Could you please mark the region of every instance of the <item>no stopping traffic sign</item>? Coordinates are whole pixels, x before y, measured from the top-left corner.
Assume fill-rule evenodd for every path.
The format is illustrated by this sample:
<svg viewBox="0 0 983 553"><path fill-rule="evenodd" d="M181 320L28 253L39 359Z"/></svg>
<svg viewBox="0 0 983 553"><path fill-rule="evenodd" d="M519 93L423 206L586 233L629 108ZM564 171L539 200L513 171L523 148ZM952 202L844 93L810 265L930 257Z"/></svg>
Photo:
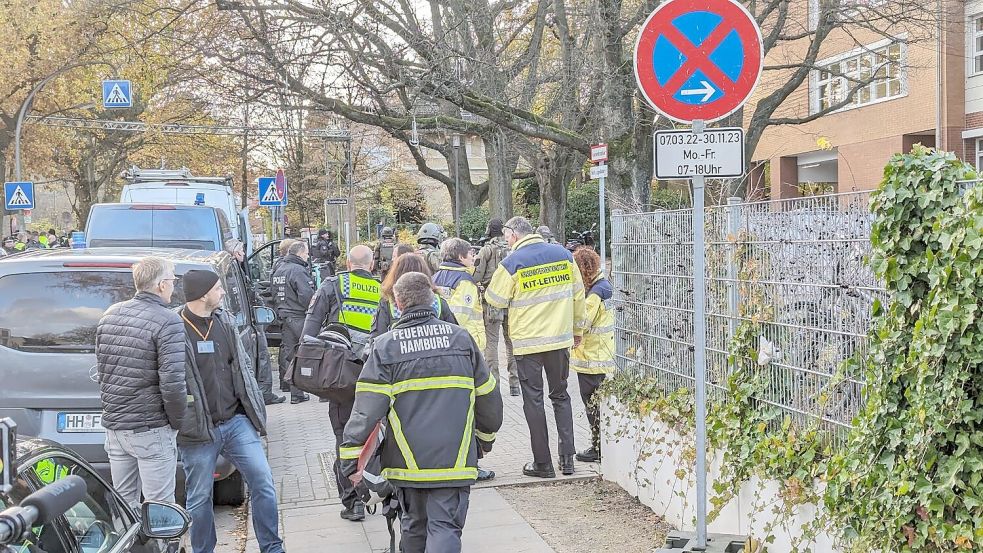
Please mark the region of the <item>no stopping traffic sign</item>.
<svg viewBox="0 0 983 553"><path fill-rule="evenodd" d="M751 14L740 4L731 0L672 0L660 5L646 20L636 41L634 65L637 84L649 103L662 114L676 121L687 123L697 120L716 121L734 112L744 104L760 78L763 62L763 49L760 29Z"/></svg>

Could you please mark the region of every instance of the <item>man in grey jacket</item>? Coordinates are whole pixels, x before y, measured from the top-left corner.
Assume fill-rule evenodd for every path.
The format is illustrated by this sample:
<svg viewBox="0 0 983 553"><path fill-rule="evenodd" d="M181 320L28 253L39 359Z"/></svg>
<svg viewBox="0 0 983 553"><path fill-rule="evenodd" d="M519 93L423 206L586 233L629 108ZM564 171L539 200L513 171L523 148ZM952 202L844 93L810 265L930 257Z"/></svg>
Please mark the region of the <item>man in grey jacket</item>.
<svg viewBox="0 0 983 553"><path fill-rule="evenodd" d="M103 409L102 424L107 429L105 445L109 458L113 484L127 502L136 507L140 504L141 491L145 499L174 502L177 464L176 436L184 417L187 393L185 382L185 331L182 319L168 307L176 280L173 263L159 257L148 257L133 266L133 280L137 292L134 298L111 306L99 321L96 332L96 353Z"/></svg>

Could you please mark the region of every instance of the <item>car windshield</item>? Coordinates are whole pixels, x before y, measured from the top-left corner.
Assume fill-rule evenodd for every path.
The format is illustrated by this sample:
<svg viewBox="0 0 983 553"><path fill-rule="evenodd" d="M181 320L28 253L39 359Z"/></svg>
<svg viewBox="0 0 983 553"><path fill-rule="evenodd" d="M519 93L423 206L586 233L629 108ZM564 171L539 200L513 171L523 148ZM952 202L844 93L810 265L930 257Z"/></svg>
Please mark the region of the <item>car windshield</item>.
<svg viewBox="0 0 983 553"><path fill-rule="evenodd" d="M28 352L55 353L94 353L95 331L99 320L107 308L115 303L129 299L135 294L130 271L67 271L56 272L12 274L0 278L0 346ZM178 284L172 298L172 306L183 304L183 291Z"/></svg>
<svg viewBox="0 0 983 553"><path fill-rule="evenodd" d="M119 208L115 207L108 209L102 208L93 210L86 232L89 238L89 247L105 247L109 246L128 247L157 247L214 250L219 237L215 212L207 209L182 209Z"/></svg>

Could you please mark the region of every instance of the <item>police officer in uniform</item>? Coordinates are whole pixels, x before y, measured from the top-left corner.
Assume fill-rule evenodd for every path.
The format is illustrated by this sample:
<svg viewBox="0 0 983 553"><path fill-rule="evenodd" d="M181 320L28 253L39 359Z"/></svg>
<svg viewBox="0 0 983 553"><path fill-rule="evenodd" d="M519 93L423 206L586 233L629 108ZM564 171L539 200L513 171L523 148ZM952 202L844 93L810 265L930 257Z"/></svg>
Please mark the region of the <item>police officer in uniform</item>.
<svg viewBox="0 0 983 553"><path fill-rule="evenodd" d="M290 244L286 254L279 263L272 278L275 306L282 322L280 351L278 360L282 391L288 387L284 380L287 369L296 353L302 333L307 309L311 302L316 288L308 267L309 248L306 241L299 240ZM290 386L292 405L309 400L308 396L300 390Z"/></svg>
<svg viewBox="0 0 983 553"><path fill-rule="evenodd" d="M550 454L548 429L544 405L544 370L555 415L558 435L560 468L564 475L573 474L575 449L571 401L567 389L571 348L579 346L586 324L585 292L582 277L570 253L560 245L546 243L525 218L513 217L503 227L505 237L513 251L499 265L485 293L487 304L508 311L508 328L514 348L522 393L524 414L529 428L534 461L523 468L524 475L554 479L555 473Z"/></svg>
<svg viewBox="0 0 983 553"><path fill-rule="evenodd" d="M503 406L495 377L489 371L473 338L461 327L438 320L431 308L434 299L430 279L422 273L411 272L401 276L394 287L395 301L403 314L395 328L376 339L368 360L359 377L352 416L345 429L340 453L343 474L352 476L356 472L358 456L377 423L386 418L399 422L388 425L382 448L382 474L394 487L402 511L400 549L404 553L460 553L461 536L468 509L470 489L477 477L477 450L490 451L503 417Z"/></svg>
<svg viewBox="0 0 983 553"><path fill-rule="evenodd" d="M542 226L537 227L535 232L541 236L546 243L553 244L559 244L555 238L553 233L549 227L545 225L540 225Z"/></svg>
<svg viewBox="0 0 983 553"><path fill-rule="evenodd" d="M439 248L443 232L442 228L434 223L427 223L422 225L418 232L417 241L419 245L418 249L418 253L424 257L431 269L431 274L435 273L439 270L440 260Z"/></svg>
<svg viewBox="0 0 983 553"><path fill-rule="evenodd" d="M330 323L340 323L346 327L357 354L361 356L361 350L367 342L373 319L380 300L380 283L370 274L373 266L372 252L367 246L359 245L351 249L348 256L348 270L322 282L308 309L302 332L303 336L316 336ZM334 469L338 489L344 508L340 517L353 521L364 520L364 506L358 497L351 482L341 474L337 454ZM337 448L341 443L343 431L350 417L354 402L354 396L348 402L330 402L328 415L335 435ZM322 402L328 401L321 397Z"/></svg>
<svg viewBox="0 0 983 553"><path fill-rule="evenodd" d="M373 259L375 267L379 272L381 278L385 278L385 276L393 262L394 252L396 245L395 234L392 228L387 226L383 228L381 238L373 253Z"/></svg>
<svg viewBox="0 0 983 553"><path fill-rule="evenodd" d="M327 266L327 274L323 277L335 275L336 270L336 262L340 252L339 248L332 239L331 232L325 229L321 229L318 233L317 239L314 244L312 255L314 263Z"/></svg>

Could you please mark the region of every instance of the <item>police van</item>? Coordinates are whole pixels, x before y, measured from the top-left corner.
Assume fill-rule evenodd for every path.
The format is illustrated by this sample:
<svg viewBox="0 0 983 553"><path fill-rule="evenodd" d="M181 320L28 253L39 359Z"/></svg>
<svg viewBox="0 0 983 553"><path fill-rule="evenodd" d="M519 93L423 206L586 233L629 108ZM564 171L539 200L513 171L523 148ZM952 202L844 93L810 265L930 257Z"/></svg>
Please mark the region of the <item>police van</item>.
<svg viewBox="0 0 983 553"><path fill-rule="evenodd" d="M249 227L248 208L240 205L232 185L232 177L207 177L195 176L186 168L176 170L162 169L142 169L135 166L123 173L123 178L126 182L121 193L120 202L126 204L155 204L200 205L214 207L223 211L231 229L233 236L243 242L247 256L253 252L253 238Z"/></svg>

